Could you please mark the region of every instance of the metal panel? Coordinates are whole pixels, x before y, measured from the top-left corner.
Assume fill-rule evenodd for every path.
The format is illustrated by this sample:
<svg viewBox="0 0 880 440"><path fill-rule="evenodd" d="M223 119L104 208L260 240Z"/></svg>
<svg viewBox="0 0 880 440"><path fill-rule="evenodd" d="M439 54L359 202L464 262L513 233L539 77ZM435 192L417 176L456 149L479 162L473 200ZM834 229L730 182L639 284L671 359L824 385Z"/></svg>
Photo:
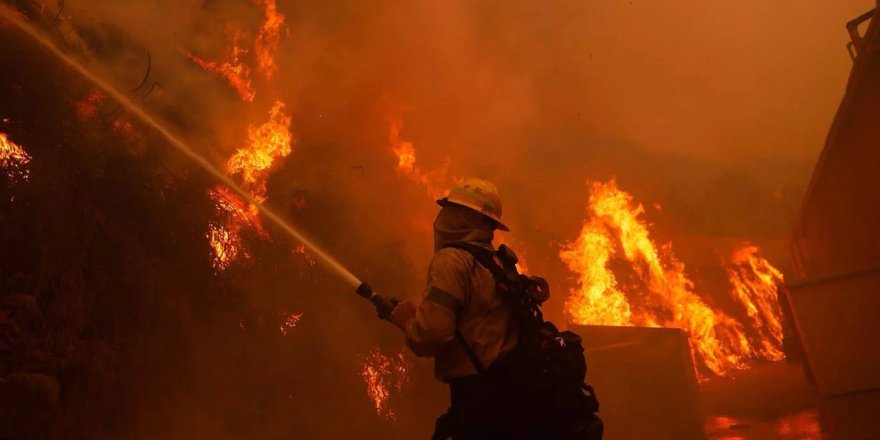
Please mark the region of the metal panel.
<svg viewBox="0 0 880 440"><path fill-rule="evenodd" d="M823 399L821 405L822 418L832 438L850 440L875 440L880 438L880 421L877 416L880 412L880 391L871 391Z"/></svg>
<svg viewBox="0 0 880 440"><path fill-rule="evenodd" d="M705 439L702 419L698 409L699 405L695 373L686 336L677 329L594 326L575 326L571 329L581 335L584 341L588 366L587 382L594 386L601 404L600 415L606 423L606 440L632 439Z"/></svg>
<svg viewBox="0 0 880 440"><path fill-rule="evenodd" d="M855 272L846 276L826 279L790 286L789 297L813 377L821 396L830 396L880 387L880 304L880 269L871 271Z"/></svg>

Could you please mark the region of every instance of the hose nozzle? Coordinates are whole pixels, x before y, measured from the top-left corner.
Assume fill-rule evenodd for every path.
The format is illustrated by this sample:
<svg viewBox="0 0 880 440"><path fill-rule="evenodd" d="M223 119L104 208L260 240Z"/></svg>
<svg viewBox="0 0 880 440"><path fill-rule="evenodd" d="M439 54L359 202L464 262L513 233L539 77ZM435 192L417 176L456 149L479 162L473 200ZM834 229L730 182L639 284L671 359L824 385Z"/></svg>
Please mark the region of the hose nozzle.
<svg viewBox="0 0 880 440"><path fill-rule="evenodd" d="M364 282L362 282L355 291L358 295L372 302L376 308L378 314L381 319L388 319L392 310L393 310L400 301L395 298L387 298L376 293L371 286Z"/></svg>

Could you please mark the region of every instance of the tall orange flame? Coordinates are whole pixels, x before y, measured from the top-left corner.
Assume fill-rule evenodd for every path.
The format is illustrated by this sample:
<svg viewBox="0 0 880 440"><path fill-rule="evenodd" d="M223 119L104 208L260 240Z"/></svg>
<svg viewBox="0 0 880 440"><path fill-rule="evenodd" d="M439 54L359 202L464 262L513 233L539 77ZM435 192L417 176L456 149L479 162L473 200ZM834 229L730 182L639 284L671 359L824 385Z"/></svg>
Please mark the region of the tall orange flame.
<svg viewBox="0 0 880 440"><path fill-rule="evenodd" d="M367 392L374 405L377 415L392 421L396 420L396 414L390 406L389 400L393 391L401 393L405 385L409 382L408 365L405 352L401 352L390 356L385 355L378 349L374 347L363 359L363 367L361 375L367 388Z"/></svg>
<svg viewBox="0 0 880 440"><path fill-rule="evenodd" d="M614 179L607 182L590 182L589 215L577 240L565 246L559 254L570 270L579 275L577 288L572 291L564 307L573 323L626 326L675 327L688 332L695 361L712 374L722 376L746 367L751 359L779 359L769 347L779 347L781 340L764 338L750 340L743 325L723 312L708 306L694 290L694 285L685 272L685 266L673 254L671 244L660 248L652 241L648 224L642 218L645 211L642 205L634 202L631 195L619 189ZM744 290L739 300L746 304L754 304L779 319L778 308L773 311L768 302L753 298L756 291ZM764 272L755 272L753 278L745 270L739 279L752 281ZM764 261L767 265L754 266L763 271L773 267ZM760 319L771 320L765 313ZM625 276L626 283L618 281Z"/></svg>
<svg viewBox="0 0 880 440"><path fill-rule="evenodd" d="M27 167L31 160L31 156L19 145L9 140L6 134L0 132L0 169L4 170L7 176L12 182L21 181L28 181L30 176L30 171Z"/></svg>

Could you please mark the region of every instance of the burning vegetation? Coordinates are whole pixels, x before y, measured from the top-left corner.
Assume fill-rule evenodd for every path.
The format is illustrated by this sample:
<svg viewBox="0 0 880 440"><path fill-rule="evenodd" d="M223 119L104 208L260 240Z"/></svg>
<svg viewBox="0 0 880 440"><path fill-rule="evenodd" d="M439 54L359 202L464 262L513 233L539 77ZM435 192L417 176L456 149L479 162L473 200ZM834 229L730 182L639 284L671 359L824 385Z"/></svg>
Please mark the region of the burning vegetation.
<svg viewBox="0 0 880 440"><path fill-rule="evenodd" d="M685 271L685 265L675 257L671 244L657 245L651 235L650 226L643 217L646 209L618 186L614 179L606 182L591 182L588 206L588 217L578 239L564 247L559 256L578 277L578 288L572 291L566 303L566 311L573 323L624 326L679 327L689 335L694 359L702 372L722 376L747 367L752 360L781 360L781 314L777 301L777 285L781 280L781 273L758 255L757 247L748 245L735 252L728 270L732 287L731 294L748 313L749 321L745 325L719 309L711 307L694 289L694 284Z"/></svg>
<svg viewBox="0 0 880 440"><path fill-rule="evenodd" d="M0 169L4 172L11 183L27 181L29 177L29 172L28 165L31 160L31 156L20 146L10 140L6 134L0 132Z"/></svg>
<svg viewBox="0 0 880 440"><path fill-rule="evenodd" d="M239 178L243 188L260 204L266 200L266 182L270 172L277 159L284 158L291 153L292 136L290 130L291 119L283 113L284 104L279 101L274 104L269 113L269 120L260 126L249 126L246 144L237 150L227 163L226 171L231 176ZM214 266L219 270L223 270L242 253L240 234L243 229L250 228L263 238L268 238L260 219L257 206L248 203L239 196L223 186L218 186L209 191L209 195L216 204L218 210L226 219L225 223L212 223L208 231L215 258Z"/></svg>
<svg viewBox="0 0 880 440"><path fill-rule="evenodd" d="M363 356L363 368L361 374L369 396L373 403L377 415L392 421L396 420L396 415L391 406L391 399L393 395L400 395L409 381L408 369L409 367L405 352L401 352L391 355L385 355L379 348L374 348L367 355Z"/></svg>

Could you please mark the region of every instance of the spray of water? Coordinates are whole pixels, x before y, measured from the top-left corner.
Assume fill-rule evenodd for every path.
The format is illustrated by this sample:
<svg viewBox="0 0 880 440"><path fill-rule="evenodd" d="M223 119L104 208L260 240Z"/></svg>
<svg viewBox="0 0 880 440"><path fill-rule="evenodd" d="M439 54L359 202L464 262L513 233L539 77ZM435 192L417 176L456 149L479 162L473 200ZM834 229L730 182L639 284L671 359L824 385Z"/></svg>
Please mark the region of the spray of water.
<svg viewBox="0 0 880 440"><path fill-rule="evenodd" d="M54 56L105 92L129 112L163 136L169 143L248 202L254 204L265 217L276 224L292 237L311 250L330 271L338 275L353 287L358 287L362 282L339 262L302 233L293 227L279 215L259 203L224 173L190 147L187 143L171 132L166 126L127 96L86 68L80 63L63 52L49 39L28 22L16 11L0 3L0 15L43 46Z"/></svg>

